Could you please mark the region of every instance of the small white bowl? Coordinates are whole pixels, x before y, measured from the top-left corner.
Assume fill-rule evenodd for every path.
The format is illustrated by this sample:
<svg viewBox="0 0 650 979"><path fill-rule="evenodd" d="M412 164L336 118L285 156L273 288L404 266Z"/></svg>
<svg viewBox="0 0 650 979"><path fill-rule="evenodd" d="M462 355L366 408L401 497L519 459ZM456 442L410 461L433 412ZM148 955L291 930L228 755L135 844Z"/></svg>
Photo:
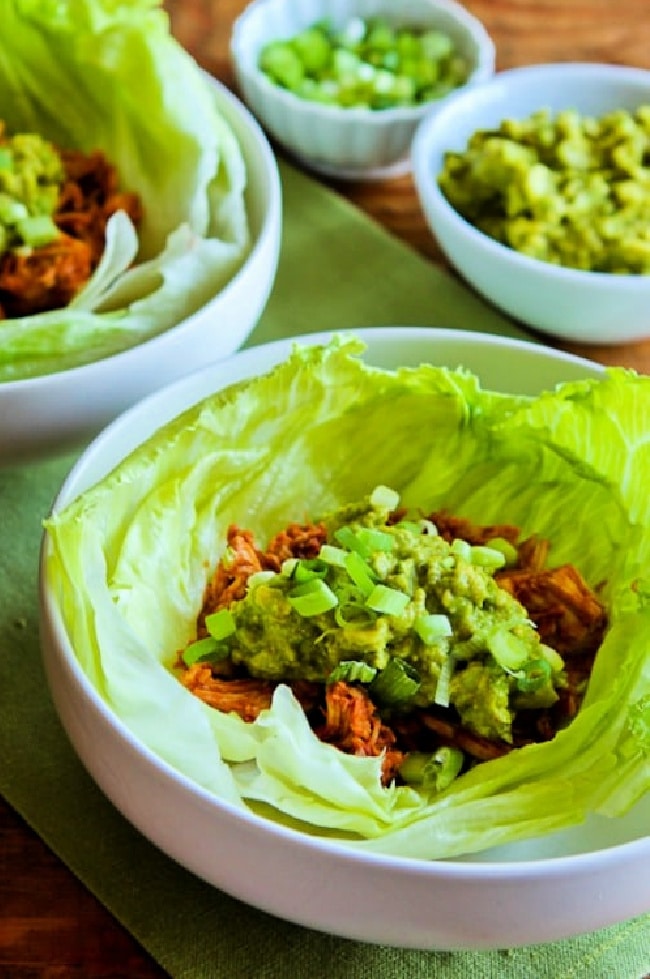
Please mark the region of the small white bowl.
<svg viewBox="0 0 650 979"><path fill-rule="evenodd" d="M115 355L79 367L37 377L0 383L0 465L53 454L81 446L122 411L153 391L214 360L229 356L242 345L262 314L273 284L278 264L281 235L281 186L277 163L266 136L247 108L221 84L211 79L218 108L239 141L247 170L246 206L252 245L244 264L219 293L189 318L151 339Z"/></svg>
<svg viewBox="0 0 650 979"><path fill-rule="evenodd" d="M493 74L495 59L494 45L482 24L455 0L402 0L398 5L392 0L253 0L234 23L230 50L237 82L244 99L273 138L302 163L320 173L346 179L370 179L397 175L410 170L409 148L419 121L445 102L446 98L420 106L378 110L356 107L347 109L310 102L272 83L258 67L258 57L263 45L274 39L287 39L319 20L326 19L341 27L353 17L367 18L381 16L393 23L434 27L446 32L472 67L467 85L483 81Z"/></svg>
<svg viewBox="0 0 650 979"><path fill-rule="evenodd" d="M65 619L66 598L49 581L48 562L52 546L47 533L43 540L40 577L41 634L44 662L54 702L70 741L91 775L118 810L158 847L189 870L234 897L294 922L353 939L415 948L501 948L560 939L640 915L650 910L650 838L648 834L650 795L619 819L600 818L545 837L489 851L472 858L426 861L350 849L339 842L295 831L214 795L191 778L191 758L177 758L174 767L138 737L111 708L83 670ZM354 332L367 344L366 361L388 369L425 363L465 368L476 373L487 388L531 396L562 382L603 376L601 366L540 345L461 331L385 327ZM254 347L187 377L141 402L110 425L83 454L61 488L53 509L56 514L99 480L161 426L203 398L234 383L267 372L287 358L294 342L311 345L326 342L330 336L319 334ZM137 686L130 708L131 723L148 694ZM153 742L157 733L149 726L147 737Z"/></svg>
<svg viewBox="0 0 650 979"><path fill-rule="evenodd" d="M642 104L650 104L650 70L600 64L560 63L518 68L498 73L484 85L451 95L437 113L422 121L412 145L413 177L426 220L436 240L453 266L479 293L520 322L552 336L590 344L605 344L629 342L650 336L650 275L616 275L565 268L526 256L497 242L471 225L448 202L436 183L447 151L464 151L470 136L478 130L497 126L504 118L522 119L539 109L558 110L571 109L597 117L616 109L632 110Z"/></svg>

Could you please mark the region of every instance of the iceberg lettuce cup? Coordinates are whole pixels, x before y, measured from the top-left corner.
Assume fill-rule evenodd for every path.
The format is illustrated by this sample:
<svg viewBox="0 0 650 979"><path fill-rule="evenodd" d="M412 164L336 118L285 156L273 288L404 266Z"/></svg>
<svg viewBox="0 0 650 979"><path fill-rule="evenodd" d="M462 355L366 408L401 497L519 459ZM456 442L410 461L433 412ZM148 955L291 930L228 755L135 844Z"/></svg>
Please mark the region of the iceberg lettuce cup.
<svg viewBox="0 0 650 979"><path fill-rule="evenodd" d="M46 524L42 587L51 613L56 612L71 652L98 696L132 734L164 762L222 800L308 834L337 839L350 848L427 860L453 858L562 831L595 815L609 824L633 809L649 788L650 642L647 565L649 550L646 435L650 421L650 380L623 369L601 370L580 361L495 338L469 338L453 366L433 366L406 350L412 366L401 366L398 329L392 351L379 330L370 332L370 363L360 334L279 346L288 355L259 376L225 372L232 382L203 398L199 386L173 389L151 414L135 411L127 442L89 451L99 481L73 475ZM270 707L251 723L205 705L181 685L172 670L178 651L193 639L207 581L224 548L229 525L249 528L263 542L292 520L317 517L367 496L379 483L397 490L402 504L428 512L443 509L482 524L510 523L549 540L554 564L573 563L602 598L609 622L579 714L550 741L529 745L471 768L438 793L399 784L381 785L380 758L346 755L317 738L287 685L277 687ZM501 359L558 357L554 383L532 397L543 378L528 371L528 391L493 391L463 363L480 364L484 345L487 378Z"/></svg>
<svg viewBox="0 0 650 979"><path fill-rule="evenodd" d="M94 441L72 470L55 501L43 540L40 580L43 656L54 704L77 754L108 798L144 835L180 864L226 893L290 921L353 939L421 949L502 948L565 938L644 914L650 909L650 797L647 792L648 619L643 573L648 542L644 452L648 422L648 379L602 367L542 346L474 333L389 326L341 336L316 335L254 347L177 382L127 412ZM204 585L223 549L226 523L233 519L264 537L298 514L310 516L369 491L377 482L393 483L404 499L434 506L440 501L477 520L508 516L550 537L556 556L574 560L592 586L602 579L610 623L580 716L555 740L478 766L433 799L380 786L377 759L349 757L317 741L286 687L257 727L209 709L182 686L170 668L177 650L193 637Z"/></svg>

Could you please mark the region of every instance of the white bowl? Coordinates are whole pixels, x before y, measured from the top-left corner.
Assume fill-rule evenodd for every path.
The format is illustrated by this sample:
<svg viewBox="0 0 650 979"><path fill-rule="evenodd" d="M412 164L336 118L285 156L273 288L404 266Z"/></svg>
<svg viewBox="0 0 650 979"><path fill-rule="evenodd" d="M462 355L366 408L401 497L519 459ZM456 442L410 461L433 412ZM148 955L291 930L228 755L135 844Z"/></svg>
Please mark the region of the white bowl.
<svg viewBox="0 0 650 979"><path fill-rule="evenodd" d="M258 68L258 56L263 45L273 39L289 38L319 20L327 18L341 27L353 16L364 18L382 16L392 22L437 27L446 32L471 65L469 85L485 80L493 73L495 58L494 45L482 24L455 0L402 0L398 6L391 0L252 0L234 24L231 41L231 53L236 79L244 99L271 135L300 161L318 172L347 179L395 176L410 169L409 148L416 127L425 115L436 111L445 99L417 107L388 109L379 111L361 108L345 109L307 101L272 83Z"/></svg>
<svg viewBox="0 0 650 979"><path fill-rule="evenodd" d="M122 411L146 395L213 360L227 357L241 346L258 321L272 288L277 268L281 236L281 186L277 163L262 129L246 107L221 84L212 80L219 110L232 129L242 149L247 172L246 206L252 241L250 253L237 273L214 298L189 318L153 338L116 355L72 369L28 379L0 383L0 464L52 454L82 445Z"/></svg>
<svg viewBox="0 0 650 979"><path fill-rule="evenodd" d="M505 118L523 119L535 110L547 108L552 112L569 108L598 117L617 108L631 110L650 101L650 71L610 65L567 63L518 68L498 73L486 84L452 95L435 115L424 119L414 139L412 149L413 177L425 217L436 240L454 267L479 293L519 321L552 336L592 344L628 342L650 336L650 275L617 275L564 268L525 256L503 245L470 225L448 202L436 183L447 151L463 151L473 131L496 126Z"/></svg>
<svg viewBox="0 0 650 979"><path fill-rule="evenodd" d="M620 819L595 818L575 828L466 859L427 862L352 850L335 841L304 835L220 800L157 756L109 709L80 666L64 623L60 599L49 586L47 564L52 542L44 535L40 575L41 636L45 668L56 708L77 754L108 798L154 844L189 870L238 899L293 922L354 939L407 947L456 949L500 948L554 940L607 926L650 910L650 838L647 834L650 797ZM366 361L383 367L414 366L426 362L454 367L461 365L477 373L485 387L521 394L535 394L560 382L602 376L602 367L541 346L480 334L418 328L382 328L355 331L367 343ZM59 511L98 480L160 426L206 396L237 381L263 373L287 357L294 341L285 340L243 351L227 361L214 364L150 397L113 422L86 450L63 485L52 509ZM327 334L297 338L304 344L323 343Z"/></svg>

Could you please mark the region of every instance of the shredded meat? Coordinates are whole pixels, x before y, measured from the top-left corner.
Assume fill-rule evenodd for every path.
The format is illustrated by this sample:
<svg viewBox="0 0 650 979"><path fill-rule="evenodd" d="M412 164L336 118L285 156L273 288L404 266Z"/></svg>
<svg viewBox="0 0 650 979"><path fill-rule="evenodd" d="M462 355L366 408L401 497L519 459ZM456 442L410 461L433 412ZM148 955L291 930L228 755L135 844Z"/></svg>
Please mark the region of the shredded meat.
<svg viewBox="0 0 650 979"><path fill-rule="evenodd" d="M496 577L500 586L510 592L526 609L532 621L536 624L542 641L566 658L570 658L585 652L595 652L602 640L606 624L606 613L604 607L573 565L565 564L559 567L547 569L500 571Z"/></svg>
<svg viewBox="0 0 650 979"><path fill-rule="evenodd" d="M325 724L315 730L320 739L335 746L346 753L367 756L377 756L383 753L382 766L382 779L385 784L390 783L395 777L404 758L404 753L394 748L396 737L392 729L382 722L375 706L364 688L339 681L327 686L325 697Z"/></svg>
<svg viewBox="0 0 650 979"><path fill-rule="evenodd" d="M326 528L321 524L302 525L293 523L273 538L265 551L258 549L251 531L241 529L234 525L229 526L227 533L227 551L206 588L199 624L200 634L205 634L204 624L205 616L245 597L247 581L250 575L262 570L279 571L283 562L290 558L312 558L318 554L321 546L326 540Z"/></svg>
<svg viewBox="0 0 650 979"><path fill-rule="evenodd" d="M66 175L52 219L60 231L58 239L42 247L5 252L0 257L0 319L29 315L66 306L83 286L98 265L104 250L106 224L111 215L120 209L126 211L137 227L142 218L142 204L137 194L119 191L116 170L99 150L88 154L72 150L59 150Z"/></svg>
<svg viewBox="0 0 650 979"><path fill-rule="evenodd" d="M181 681L185 687L210 706L225 713L236 712L244 721L253 722L263 709L270 707L273 691L273 685L267 681L256 679L223 679L214 676L209 665L200 662L193 665L181 674Z"/></svg>
<svg viewBox="0 0 650 979"><path fill-rule="evenodd" d="M266 560L269 565L275 564L274 570L279 570L283 562L290 558L309 559L317 556L323 543L326 543L327 531L323 524L303 524L293 523L276 535L270 542L265 553Z"/></svg>
<svg viewBox="0 0 650 979"><path fill-rule="evenodd" d="M304 709L317 736L342 751L357 755L382 756L382 780L385 785L398 778L400 766L410 750L432 751L444 745L462 749L470 765L499 757L530 742L550 740L578 711L607 622L605 608L572 564L547 569L549 541L534 535L520 541L518 528L510 524L476 525L467 520L442 512L429 515L448 542L459 537L473 544L484 544L497 537L507 540L517 551L516 566L499 571L494 578L522 604L538 629L542 641L558 651L565 661L566 684L558 690L558 701L550 708L519 712L513 730L513 743L481 737L463 726L454 709L428 708L383 720L365 687L340 681L331 684L296 681L289 683ZM205 616L244 597L249 575L264 570L279 571L284 559L316 557L327 537L323 524L291 524L272 539L265 551L257 547L252 533L233 525L227 529L227 551L207 586L198 623L198 637L206 635ZM231 663L196 664L184 672L181 682L207 703L223 711L235 711L246 720L252 720L271 703L275 683L233 675Z"/></svg>
<svg viewBox="0 0 650 979"><path fill-rule="evenodd" d="M202 609L199 620L199 636L205 635L205 616L215 611L228 606L235 601L241 600L245 595L248 578L254 573L264 570L264 554L256 547L252 531L243 530L232 524L227 530L227 555L220 561L212 578L207 585L204 596Z"/></svg>

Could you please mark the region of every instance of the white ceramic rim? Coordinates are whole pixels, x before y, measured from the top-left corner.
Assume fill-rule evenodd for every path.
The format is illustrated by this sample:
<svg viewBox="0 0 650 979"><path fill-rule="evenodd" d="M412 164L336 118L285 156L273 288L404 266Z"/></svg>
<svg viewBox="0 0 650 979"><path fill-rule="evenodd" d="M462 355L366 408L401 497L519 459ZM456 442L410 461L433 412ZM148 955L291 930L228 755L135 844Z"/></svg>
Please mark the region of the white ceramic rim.
<svg viewBox="0 0 650 979"><path fill-rule="evenodd" d="M436 176L427 166L430 139L446 127L449 117L457 112L462 115L464 102L486 100L505 83L530 78L539 80L540 103L543 102L544 81L550 77L566 77L567 107L571 104L570 94L572 77L600 80L605 75L617 80L646 84L648 91L648 103L650 103L650 70L640 68L590 62L568 62L530 65L500 71L479 85L460 89L447 97L434 116L424 118L417 128L411 147L412 170L415 181L422 188L426 187L426 195L431 199L431 206L447 215L448 219L462 224L466 235L488 251L507 259L512 263L514 275L518 267L532 269L543 267L549 270L560 279L583 279L586 287L598 280L602 283L616 281L630 291L646 291L650 277L638 274L619 274L574 269L542 261L523 254L502 244L481 231L464 218L447 200L438 187Z"/></svg>
<svg viewBox="0 0 650 979"><path fill-rule="evenodd" d="M231 819L243 821L267 834L270 846L274 838L286 840L304 850L316 850L341 857L354 864L392 868L449 881L476 878L482 881L492 881L546 877L561 877L568 872L588 872L597 860L600 872L623 859L627 861L650 857L650 835L589 852L527 860L483 862L470 859L461 861L431 861L356 850L334 840L309 836L221 800L169 765L132 734L121 719L109 709L87 677L71 650L65 661L84 695L128 748L148 761L163 779L173 782ZM101 454L104 441L109 440L114 429L128 424L131 419L151 411L157 401L163 400L168 392L190 385L193 377L207 377L211 372L236 358L239 362L256 359L263 351L281 358L296 343L316 344L328 342L335 333L351 332L362 340L380 338L384 327L365 329L327 332L278 340L241 351L224 361L216 362L156 392L126 411L105 428L87 448L66 477L52 505L51 512L58 511L75 497L74 484L88 457ZM46 532L41 543L39 570L39 595L41 611L52 634L57 637L60 648L69 648L69 642L59 609L45 586L49 544ZM441 339L476 345L502 346L506 348L542 352L549 349L542 345L486 334L436 328L435 334ZM591 373L606 370L592 361L554 350L555 358L565 363L583 367ZM403 327L401 335L424 339L431 336L431 329L424 327Z"/></svg>

